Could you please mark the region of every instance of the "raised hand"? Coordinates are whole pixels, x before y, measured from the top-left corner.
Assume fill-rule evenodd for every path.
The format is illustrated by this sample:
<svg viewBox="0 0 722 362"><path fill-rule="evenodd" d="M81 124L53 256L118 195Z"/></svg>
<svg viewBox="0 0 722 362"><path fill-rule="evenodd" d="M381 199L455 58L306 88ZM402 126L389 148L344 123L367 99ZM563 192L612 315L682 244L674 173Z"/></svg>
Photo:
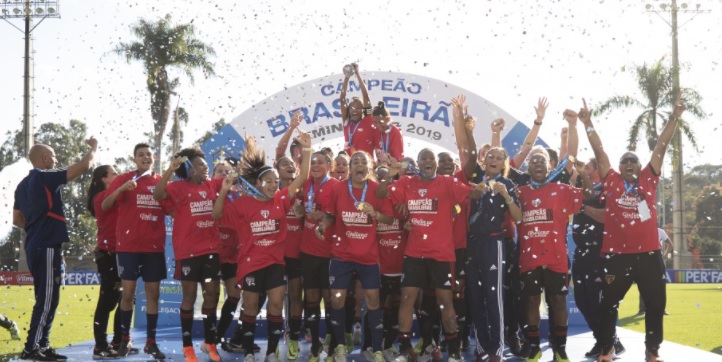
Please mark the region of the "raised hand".
<svg viewBox="0 0 722 362"><path fill-rule="evenodd" d="M563 116L566 121L570 124L576 124L577 121L579 117L578 113L570 109L567 109L563 112Z"/></svg>
<svg viewBox="0 0 722 362"><path fill-rule="evenodd" d="M291 120L290 128L292 129L296 129L300 126L301 122L304 118L303 114L304 113L299 110L294 113L294 114Z"/></svg>
<svg viewBox="0 0 722 362"><path fill-rule="evenodd" d="M95 136L92 136L86 140L85 143L90 146L92 151L96 151L97 149L98 142L96 138L93 137Z"/></svg>
<svg viewBox="0 0 722 362"><path fill-rule="evenodd" d="M534 107L537 117L535 121L540 122L544 119L546 110L548 107L547 97L542 97L538 99L538 103L536 107Z"/></svg>
<svg viewBox="0 0 722 362"><path fill-rule="evenodd" d="M687 108L686 104L683 103L681 97L681 92L679 92L679 93L676 100L675 101L674 108L672 113L672 117L677 119L681 117L682 114Z"/></svg>
<svg viewBox="0 0 722 362"><path fill-rule="evenodd" d="M495 182L492 189L495 194L499 194L503 196L506 200L510 197L508 193L508 191L506 185L500 182Z"/></svg>
<svg viewBox="0 0 722 362"><path fill-rule="evenodd" d="M119 189L123 192L131 190L137 187L137 185L136 181L130 180L129 180L125 182Z"/></svg>
<svg viewBox="0 0 722 362"><path fill-rule="evenodd" d="M583 106L580 110L578 114L579 120L586 126L590 126L591 124L591 111L588 107L585 99L583 97L582 102L583 100Z"/></svg>
<svg viewBox="0 0 722 362"><path fill-rule="evenodd" d="M169 166L169 170L175 171L176 170L183 164L188 161L188 157L184 156L178 156L174 157Z"/></svg>
<svg viewBox="0 0 722 362"><path fill-rule="evenodd" d="M307 148L311 147L311 137L309 133L303 131L298 128L297 129L299 136L294 139L299 142L302 146L303 148Z"/></svg>
<svg viewBox="0 0 722 362"><path fill-rule="evenodd" d="M470 132L472 132L475 126L476 121L474 117L470 115L467 115L465 119L465 121L464 125L466 130Z"/></svg>
<svg viewBox="0 0 722 362"><path fill-rule="evenodd" d="M498 118L491 123L491 129L493 133L498 133L502 132L505 126L505 120L502 118Z"/></svg>

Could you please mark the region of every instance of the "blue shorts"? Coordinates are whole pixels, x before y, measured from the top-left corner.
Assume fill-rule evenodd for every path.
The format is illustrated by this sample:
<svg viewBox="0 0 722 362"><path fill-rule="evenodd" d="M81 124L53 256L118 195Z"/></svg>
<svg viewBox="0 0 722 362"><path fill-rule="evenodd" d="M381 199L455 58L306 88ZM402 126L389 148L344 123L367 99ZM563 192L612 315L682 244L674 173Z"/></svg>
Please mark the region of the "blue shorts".
<svg viewBox="0 0 722 362"><path fill-rule="evenodd" d="M370 265L365 265L353 262L331 259L329 266L329 279L330 289L348 289L355 271L363 289L379 289L381 285L380 268L378 264Z"/></svg>
<svg viewBox="0 0 722 362"><path fill-rule="evenodd" d="M165 253L161 252L143 252L139 253L131 252L117 252L118 274L121 280L130 280L135 281L141 276L144 282L158 282L166 278L166 268Z"/></svg>

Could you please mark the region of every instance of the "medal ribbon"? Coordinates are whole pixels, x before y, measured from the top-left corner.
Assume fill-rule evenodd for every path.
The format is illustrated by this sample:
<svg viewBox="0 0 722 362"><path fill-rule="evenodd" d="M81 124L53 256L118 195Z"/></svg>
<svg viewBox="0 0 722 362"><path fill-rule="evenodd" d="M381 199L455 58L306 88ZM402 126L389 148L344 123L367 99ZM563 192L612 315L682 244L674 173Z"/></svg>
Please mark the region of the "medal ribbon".
<svg viewBox="0 0 722 362"><path fill-rule="evenodd" d="M311 213L312 211L313 205L315 198L314 187L314 183L312 179L310 186L308 196L307 206L306 209L307 213ZM328 181L329 177L327 174L322 181L321 181L319 186L319 190L326 181Z"/></svg>
<svg viewBox="0 0 722 362"><path fill-rule="evenodd" d="M351 197L354 201L354 205L357 209L358 208L360 204L364 203L365 201L368 185L368 181L369 180L365 181L364 186L362 192L361 199L360 201L356 199L353 193L352 184L351 180L349 178L348 183L348 187L349 193Z"/></svg>

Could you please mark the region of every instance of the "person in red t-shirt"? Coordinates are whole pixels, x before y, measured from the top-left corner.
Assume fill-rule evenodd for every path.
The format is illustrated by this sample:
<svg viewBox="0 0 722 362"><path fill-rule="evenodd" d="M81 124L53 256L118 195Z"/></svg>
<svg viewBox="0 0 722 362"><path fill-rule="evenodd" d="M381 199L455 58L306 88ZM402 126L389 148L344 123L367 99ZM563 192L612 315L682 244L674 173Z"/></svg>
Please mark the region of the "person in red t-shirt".
<svg viewBox="0 0 722 362"><path fill-rule="evenodd" d="M134 159L136 170L120 175L113 181L108 189L108 194L102 202L101 207L102 211L108 211L115 207L118 211L116 230L116 245L118 272L121 282L121 302L120 307L122 338L119 345L111 344L121 358L131 353L138 353L132 346L129 333L135 299L136 286L138 277L142 277L145 284L146 304L147 336L145 352L160 360L166 356L160 350L155 340L158 315L158 305L160 289L160 281L166 277L165 243L166 236L164 211L160 203L153 199L153 192L161 177L153 172L154 157L152 147L145 143L139 143L134 148Z"/></svg>
<svg viewBox="0 0 722 362"><path fill-rule="evenodd" d="M350 102L347 101L346 96L350 78L350 74L345 76L340 96L341 114L344 126L344 138L345 144L344 149L349 156L352 156L355 151L362 150L372 155L375 155L375 151L380 148L380 134L375 125L373 117L371 115L371 104L365 84L361 77L356 63L352 63L353 73L357 76L358 84L362 93L363 101L356 97L351 98Z"/></svg>
<svg viewBox="0 0 722 362"><path fill-rule="evenodd" d="M452 220L454 205L463 202L467 197L479 199L482 190L462 183L455 178L448 176L436 176L437 162L436 155L430 149L423 149L418 154L416 175L400 179L390 186L388 180L382 181L377 191L377 196L384 199L389 194L394 204L405 203L408 207L411 229L407 243L403 268L402 287L402 300L399 312L399 338L402 351L413 358L415 354L410 344L413 311L415 302L421 288L431 284L436 291L437 301L442 307L442 323L449 350L449 361L460 360L460 343L452 299L451 287L454 283L452 272L455 255L452 237ZM395 164L392 170L396 172L401 165Z"/></svg>
<svg viewBox="0 0 722 362"><path fill-rule="evenodd" d="M305 302L304 308L305 324L311 333L311 360L318 358L320 347L319 339L320 301L322 297L326 306L331 306L329 286L328 268L331 255L331 240L317 236L318 227L324 214L321 210L330 200L330 189L340 181L329 176L332 164L330 156L323 152L318 151L311 155L310 177L304 184L301 193L297 196L302 201L305 212L300 252L301 268ZM331 331L330 316L326 315L326 331ZM330 313L330 308L326 307L326 314Z"/></svg>
<svg viewBox="0 0 722 362"><path fill-rule="evenodd" d="M555 358L561 361L568 361L565 349L567 333L567 320L566 297L568 290L568 263L566 238L569 216L575 214L581 207L584 195L581 190L565 184L548 182L549 168L548 155L543 151L532 156L529 161L529 173L531 177L531 184L519 187L519 200L522 211L522 221L517 227L519 238L519 264L522 286L522 295L527 307L527 327L524 331L531 349L528 357L537 360L541 357L540 340L538 327L540 318L539 311L542 288L548 296L548 301L553 314Z"/></svg>
<svg viewBox="0 0 722 362"><path fill-rule="evenodd" d="M193 310L197 293L198 283L202 284L203 300L202 308L204 329L204 342L201 346L201 350L209 355L209 359L216 361L220 360L216 345L217 339L215 324L217 316L216 311L220 289L220 280L221 260L219 255L221 244L219 233L212 215L214 201L223 179L208 180L208 166L205 160L205 156L199 149L187 148L182 150L175 156L156 187L153 196L158 201L165 200L173 210L174 216L172 237L175 260L175 278L180 280L183 294L180 311L183 352L186 360L197 360L192 341ZM169 183L170 178L174 175L179 179Z"/></svg>
<svg viewBox="0 0 722 362"><path fill-rule="evenodd" d="M247 233L240 238L243 244L239 257L239 264L237 276L243 290L242 323L243 346L247 360L254 360L254 341L256 318L259 308L259 297L262 292L267 293L268 345L266 356L266 361L279 361L277 347L282 331L283 318L282 313L285 289L284 243L287 235L286 216L291 208L296 194L308 176L311 154L311 139L309 134L302 132L299 141L303 148L301 171L298 177L286 188L279 191L278 176L275 169L265 164L265 152L258 148L252 138L247 139L241 167L242 181L246 186L246 195L233 200L228 207L224 207L228 193L237 180L234 174L225 179L213 208L213 218L227 225L233 225L237 233Z"/></svg>
<svg viewBox="0 0 722 362"><path fill-rule="evenodd" d="M392 122L390 113L382 100L373 110L372 112L374 123L379 133L380 145L380 150L383 154L391 156L397 161L403 158L404 145L403 144L403 137L399 129Z"/></svg>
<svg viewBox="0 0 722 362"><path fill-rule="evenodd" d="M666 305L666 272L658 238L656 202L656 189L667 148L674 134L679 119L686 108L679 94L675 102L673 111L658 139L647 166L642 168L638 156L632 152L624 153L619 162L619 171L614 170L591 121L591 113L584 100L584 106L580 111L580 118L584 124L591 145L597 160L599 174L602 179L606 202L604 221L605 231L602 244L604 283L602 287L600 341L602 348L598 361L612 361L615 351L614 347L615 325L618 315L618 306L633 282L637 283L642 298L647 306L645 318L646 361L659 361L659 346L663 340L663 318Z"/></svg>
<svg viewBox="0 0 722 362"><path fill-rule="evenodd" d="M94 316L94 323L93 327L95 342L93 353L93 358L112 358L117 357L117 352L111 348L108 343L106 334L110 313L120 304L120 280L117 269L115 236L118 210L114 207L107 211L103 211L101 205L108 193L108 188L118 175L117 171L110 165L102 165L94 169L91 182L88 191L88 202L87 207L90 214L96 218L97 234L97 243L94 253L100 279L100 292ZM120 313L115 312L113 329L114 333L113 339L119 343L122 337L122 333L120 329Z"/></svg>
<svg viewBox="0 0 722 362"><path fill-rule="evenodd" d="M216 330L218 337L223 349L228 349L227 342L224 337L226 332L232 321L240 299L240 290L237 286L236 271L237 273L237 258L239 246L238 235L233 227L224 225L218 220L216 223L221 244L221 247L219 255L221 264L220 271L227 295L221 309L221 313ZM234 170L229 160L236 161L235 159L227 159L216 163L213 167L212 180L225 178ZM231 200L239 195L229 194L228 197Z"/></svg>
<svg viewBox="0 0 722 362"><path fill-rule="evenodd" d="M330 190L331 195L329 203L322 206L326 213L321 225L322 230L327 230L331 235L326 237L332 240L332 258L329 265L329 279L332 298L331 312L332 328L335 338L335 356L345 359L347 347L343 344L346 324L345 306L347 290L351 284L352 276L355 273L361 283L367 307L367 318L371 326L381 326L383 313L379 306L379 297L380 277L378 249L376 235L376 222L390 224L394 220L388 215L392 213L391 206L387 201L376 198L376 190L379 184L374 181L375 176L372 170L373 161L370 155L363 151L357 151L351 158L350 176L348 180L336 183ZM381 351L383 332L382 328L372 327L370 335L366 336L372 343L374 358L384 359Z"/></svg>

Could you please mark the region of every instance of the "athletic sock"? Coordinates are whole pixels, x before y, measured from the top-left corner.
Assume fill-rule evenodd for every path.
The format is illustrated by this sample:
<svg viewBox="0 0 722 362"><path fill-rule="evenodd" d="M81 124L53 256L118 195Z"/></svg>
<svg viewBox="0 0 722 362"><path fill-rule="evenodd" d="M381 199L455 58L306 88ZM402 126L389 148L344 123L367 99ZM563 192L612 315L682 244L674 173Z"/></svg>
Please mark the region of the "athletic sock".
<svg viewBox="0 0 722 362"><path fill-rule="evenodd" d="M283 317L280 315L270 315L269 313L268 318L268 345L266 355L270 355L271 353L275 353L278 346L279 340L283 332Z"/></svg>
<svg viewBox="0 0 722 362"><path fill-rule="evenodd" d="M192 346L192 336L193 314L193 310L188 310L180 309L180 314L182 334L182 342L184 347Z"/></svg>
<svg viewBox="0 0 722 362"><path fill-rule="evenodd" d="M204 337L205 343L210 344L215 344L217 340L216 325L216 321L217 317L215 308L203 308L201 313L205 316L203 320L204 330Z"/></svg>
<svg viewBox="0 0 722 362"><path fill-rule="evenodd" d="M219 339L225 337L226 332L232 321L240 299L233 297L227 297L222 307L221 312L221 316L218 323L217 332Z"/></svg>
<svg viewBox="0 0 722 362"><path fill-rule="evenodd" d="M372 310L368 309L366 315L368 319L366 324L368 325L371 332L371 341L374 353L382 350L383 328L383 310L380 308Z"/></svg>
<svg viewBox="0 0 722 362"><path fill-rule="evenodd" d="M156 339L156 335L158 318L158 313L154 314L146 313L147 325L147 338L150 339L154 340Z"/></svg>
<svg viewBox="0 0 722 362"><path fill-rule="evenodd" d="M241 320L242 344L245 351L245 355L253 354L254 352L253 348L254 342L255 333L256 325L256 316L250 316L243 313L241 315Z"/></svg>

